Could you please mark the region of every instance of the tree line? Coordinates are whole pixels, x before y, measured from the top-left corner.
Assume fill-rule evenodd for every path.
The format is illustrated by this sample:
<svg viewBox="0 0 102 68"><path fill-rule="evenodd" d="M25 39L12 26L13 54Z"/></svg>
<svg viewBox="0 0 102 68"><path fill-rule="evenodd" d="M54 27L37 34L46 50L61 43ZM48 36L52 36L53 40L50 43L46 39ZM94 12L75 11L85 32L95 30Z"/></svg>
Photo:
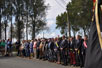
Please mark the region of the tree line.
<svg viewBox="0 0 102 68"><path fill-rule="evenodd" d="M25 38L25 36L27 41L28 39L28 35L30 34L33 40L37 34L42 30L46 29L47 28L46 25L46 14L48 7L48 5L45 5L45 0L0 0L0 38L1 40L4 35L6 41L7 37L7 33L10 37L8 38L12 38L10 39L14 38L18 39L20 42L20 40ZM8 34L7 31L8 33L8 28L10 29Z"/></svg>
<svg viewBox="0 0 102 68"><path fill-rule="evenodd" d="M93 4L92 0L70 0L72 1L68 3L66 7L66 9L68 12L61 13L61 14L56 17L56 26L57 24L56 28L58 29L62 29L60 30L61 34L67 34L68 30L68 23L70 23L70 30L73 32L74 36L75 36L77 32L81 30L82 31L83 30L84 35L87 35L89 33L90 29L89 29L92 19L91 20L92 16L92 13L93 15L92 10L92 6L93 8L92 2Z"/></svg>

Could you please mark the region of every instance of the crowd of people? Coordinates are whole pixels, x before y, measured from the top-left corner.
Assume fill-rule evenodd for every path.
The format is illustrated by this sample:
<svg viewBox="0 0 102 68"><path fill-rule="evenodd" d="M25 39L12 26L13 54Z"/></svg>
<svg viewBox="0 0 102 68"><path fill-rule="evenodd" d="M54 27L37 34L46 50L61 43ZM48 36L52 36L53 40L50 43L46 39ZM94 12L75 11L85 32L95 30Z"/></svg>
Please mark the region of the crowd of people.
<svg viewBox="0 0 102 68"><path fill-rule="evenodd" d="M34 58L35 57L37 59L44 60L48 60L50 62L54 62L58 64L61 64L67 66L65 65L70 65L84 67L85 58L87 46L88 39L87 35L86 37L85 35L83 39L80 35L77 35L75 39L75 37L66 38L64 35L62 38L56 37L58 38L41 39L37 39L28 41L29 40L24 40L21 42L21 46L19 41L18 41L14 44L16 44L16 48L18 52L17 55L17 56L26 57L30 59Z"/></svg>
<svg viewBox="0 0 102 68"><path fill-rule="evenodd" d="M84 67L85 58L87 46L88 39L87 35L86 37L85 35L83 39L80 35L75 36L77 37L73 37L67 38L64 36L60 38L59 37L46 39L43 38L43 39L26 40L24 40L20 42L19 40L17 41L16 42L14 45L16 48L17 52L17 56L19 56L25 58L33 59L34 58L42 60L48 60L49 62L53 62L59 64L66 65L64 66L69 65ZM5 50L4 54L7 55L11 55L12 53L11 54L12 50L12 43L10 39L6 40L8 41L2 40L0 40L0 49L5 48Z"/></svg>

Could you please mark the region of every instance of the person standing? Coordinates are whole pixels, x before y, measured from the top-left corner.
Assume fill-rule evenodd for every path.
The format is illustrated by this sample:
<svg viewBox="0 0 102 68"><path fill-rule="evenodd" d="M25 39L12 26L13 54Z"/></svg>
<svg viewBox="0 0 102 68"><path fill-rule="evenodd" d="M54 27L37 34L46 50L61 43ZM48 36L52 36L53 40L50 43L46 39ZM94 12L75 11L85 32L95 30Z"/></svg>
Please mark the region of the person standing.
<svg viewBox="0 0 102 68"><path fill-rule="evenodd" d="M43 59L44 57L44 49L45 43L44 39L41 39L41 42L39 47L40 53L39 57L40 55L40 59Z"/></svg>
<svg viewBox="0 0 102 68"><path fill-rule="evenodd" d="M58 55L57 57L58 51L58 47L59 47L58 43L58 39L56 37L54 40L54 62L57 62L58 58L57 59Z"/></svg>
<svg viewBox="0 0 102 68"><path fill-rule="evenodd" d="M71 37L69 43L69 49L70 59L70 63L71 65L75 65L76 64L75 57L75 52L74 48L75 44L74 38Z"/></svg>
<svg viewBox="0 0 102 68"><path fill-rule="evenodd" d="M5 40L5 56L7 56L7 40Z"/></svg>
<svg viewBox="0 0 102 68"><path fill-rule="evenodd" d="M22 55L22 57L26 57L25 48L26 48L25 45L25 39L24 41L23 39L22 44L20 48Z"/></svg>
<svg viewBox="0 0 102 68"><path fill-rule="evenodd" d="M20 56L20 45L21 47L20 42L18 39L16 43L15 43L17 51L17 56Z"/></svg>
<svg viewBox="0 0 102 68"><path fill-rule="evenodd" d="M60 42L59 38L55 38L55 42L53 43L55 43L54 48L56 58L57 64L60 64L60 58L61 60L60 55L60 46L61 40Z"/></svg>
<svg viewBox="0 0 102 68"><path fill-rule="evenodd" d="M36 58L39 59L40 57L40 49L39 48L41 41L40 39L37 40L36 49Z"/></svg>
<svg viewBox="0 0 102 68"><path fill-rule="evenodd" d="M82 44L81 36L79 35L76 36L75 47L75 56L76 64L74 65L79 66L80 66L80 61L81 61L80 57L80 53Z"/></svg>
<svg viewBox="0 0 102 68"><path fill-rule="evenodd" d="M34 57L34 53L33 46L34 42L35 41L31 40L30 45L30 58L32 59Z"/></svg>
<svg viewBox="0 0 102 68"><path fill-rule="evenodd" d="M50 55L49 56L50 62L54 62L54 38L51 38L49 44L49 49Z"/></svg>
<svg viewBox="0 0 102 68"><path fill-rule="evenodd" d="M6 46L5 40L2 40L1 43L2 51L3 49L2 53L3 57L5 54L5 44Z"/></svg>
<svg viewBox="0 0 102 68"><path fill-rule="evenodd" d="M49 53L48 48L48 39L45 39L45 43L44 50L44 60L48 60L48 51Z"/></svg>
<svg viewBox="0 0 102 68"><path fill-rule="evenodd" d="M8 38L7 45L7 50L10 57L12 54L12 41L9 39Z"/></svg>
<svg viewBox="0 0 102 68"><path fill-rule="evenodd" d="M25 45L26 57L30 58L30 48L29 44L30 44L28 40L26 40Z"/></svg>
<svg viewBox="0 0 102 68"><path fill-rule="evenodd" d="M36 53L37 43L37 39L35 39L34 42L33 47L34 53L34 57L36 57Z"/></svg>
<svg viewBox="0 0 102 68"><path fill-rule="evenodd" d="M84 39L81 49L81 51L82 57L81 55L82 59L82 67L84 67L85 62L86 52L88 45L87 47L88 40L88 36L86 35L85 34Z"/></svg>
<svg viewBox="0 0 102 68"><path fill-rule="evenodd" d="M62 38L62 41L60 46L61 54L61 58L64 66L65 64L65 66L68 64L67 61L68 56L67 58L68 53L67 52L68 42L65 37L64 35Z"/></svg>

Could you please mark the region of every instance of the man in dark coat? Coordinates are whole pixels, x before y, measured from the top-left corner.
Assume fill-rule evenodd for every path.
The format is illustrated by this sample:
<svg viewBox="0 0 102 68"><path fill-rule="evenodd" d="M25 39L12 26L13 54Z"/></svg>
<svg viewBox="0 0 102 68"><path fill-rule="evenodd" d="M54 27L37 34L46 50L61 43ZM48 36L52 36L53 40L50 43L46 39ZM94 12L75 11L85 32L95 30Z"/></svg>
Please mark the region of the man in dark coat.
<svg viewBox="0 0 102 68"><path fill-rule="evenodd" d="M60 43L61 43L59 39L60 38L55 38L54 45L54 49L55 61L58 63L56 64L60 64Z"/></svg>
<svg viewBox="0 0 102 68"><path fill-rule="evenodd" d="M88 36L86 35L85 34L84 39L81 49L81 58L82 62L80 63L82 63L81 67L84 67L85 60L87 47L88 40Z"/></svg>
<svg viewBox="0 0 102 68"><path fill-rule="evenodd" d="M80 52L81 54L81 49L83 40L82 40L80 35L77 35L76 38L75 45L74 49L75 47L75 56L76 62L76 66L80 66L81 59L81 55Z"/></svg>
<svg viewBox="0 0 102 68"><path fill-rule="evenodd" d="M50 38L49 41L48 48L49 46L49 61L54 62L54 38Z"/></svg>
<svg viewBox="0 0 102 68"><path fill-rule="evenodd" d="M76 64L75 57L75 52L74 48L75 44L74 38L71 37L70 40L69 44L69 48L70 52L69 50L70 56L70 63L71 65L75 65Z"/></svg>
<svg viewBox="0 0 102 68"><path fill-rule="evenodd" d="M15 42L17 51L17 56L20 56L20 41L18 39L16 43Z"/></svg>
<svg viewBox="0 0 102 68"><path fill-rule="evenodd" d="M61 59L63 63L63 65L67 65L67 57L68 59L67 54L68 54L67 51L68 42L66 38L65 37L64 35L62 38L63 39L60 46L61 54Z"/></svg>
<svg viewBox="0 0 102 68"><path fill-rule="evenodd" d="M36 49L36 58L39 59L40 57L40 52L39 48L41 41L42 40L38 39Z"/></svg>

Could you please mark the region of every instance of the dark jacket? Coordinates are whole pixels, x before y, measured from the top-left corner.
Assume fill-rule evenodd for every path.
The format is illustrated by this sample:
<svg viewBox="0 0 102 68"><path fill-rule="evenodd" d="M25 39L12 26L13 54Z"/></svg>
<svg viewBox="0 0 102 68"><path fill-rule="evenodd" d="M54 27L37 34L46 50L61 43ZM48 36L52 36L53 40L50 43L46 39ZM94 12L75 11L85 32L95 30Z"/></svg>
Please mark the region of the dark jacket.
<svg viewBox="0 0 102 68"><path fill-rule="evenodd" d="M83 39L78 39L80 40L76 40L75 45L74 49L75 48L79 50L81 50L81 48L83 43Z"/></svg>
<svg viewBox="0 0 102 68"><path fill-rule="evenodd" d="M68 45L68 41L66 40L62 40L60 47L61 48L65 49L65 47L66 49Z"/></svg>
<svg viewBox="0 0 102 68"><path fill-rule="evenodd" d="M54 42L51 42L50 47L51 50L54 50Z"/></svg>
<svg viewBox="0 0 102 68"><path fill-rule="evenodd" d="M75 40L69 42L69 48L70 50L74 50L75 42L73 41Z"/></svg>

